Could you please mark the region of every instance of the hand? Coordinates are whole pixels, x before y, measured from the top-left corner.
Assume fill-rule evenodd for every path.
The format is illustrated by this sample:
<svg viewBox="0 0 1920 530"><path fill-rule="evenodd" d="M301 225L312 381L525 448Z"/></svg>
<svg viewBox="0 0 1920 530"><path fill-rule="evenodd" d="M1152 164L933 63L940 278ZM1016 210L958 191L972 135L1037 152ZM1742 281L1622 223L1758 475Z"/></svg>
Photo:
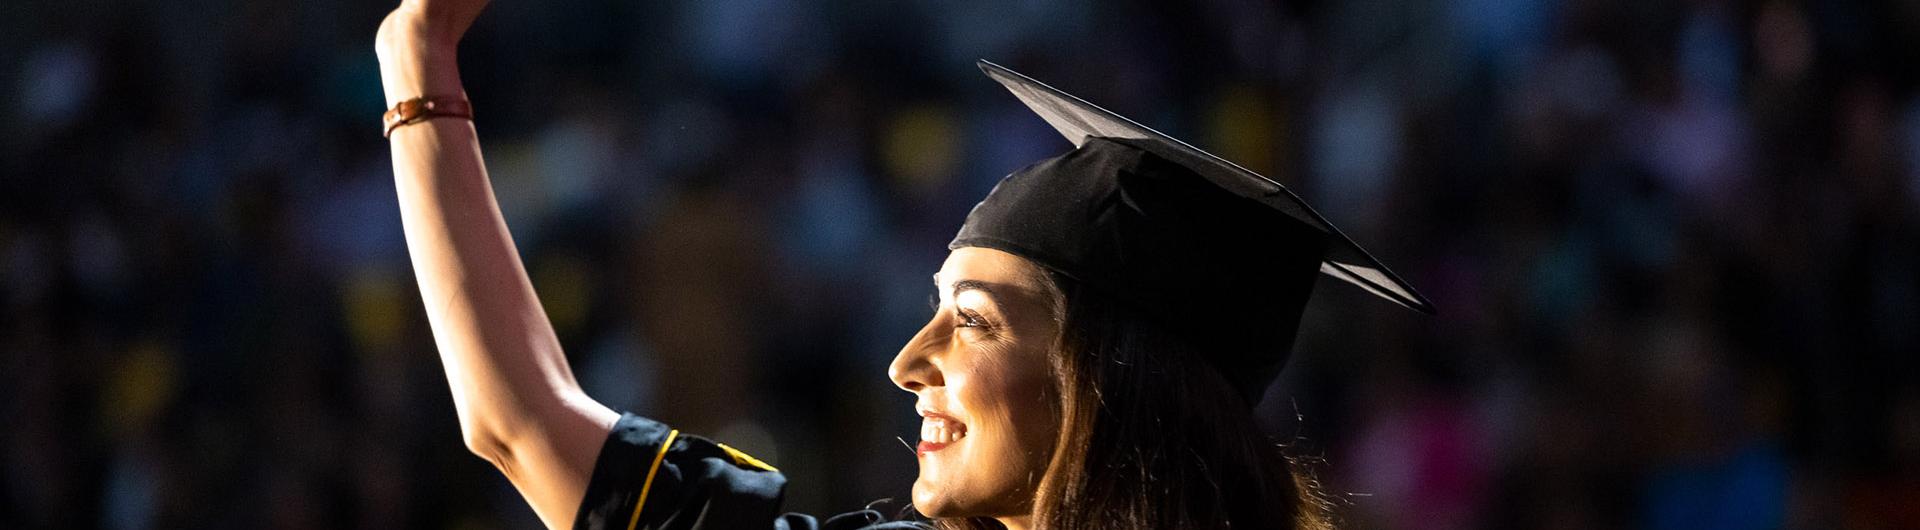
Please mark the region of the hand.
<svg viewBox="0 0 1920 530"><path fill-rule="evenodd" d="M389 108L401 100L424 95L459 95L464 93L460 84L455 57L458 44L489 0L404 0L383 21L376 34L375 51L380 61L384 90Z"/></svg>
<svg viewBox="0 0 1920 530"><path fill-rule="evenodd" d="M402 0L401 6L395 11L413 11L421 14L434 26L448 30L450 36L456 40L469 28L474 20L488 4L490 0Z"/></svg>
<svg viewBox="0 0 1920 530"><path fill-rule="evenodd" d="M404 51L419 47L426 47L451 51L458 43L487 4L489 0L402 0L401 4L384 19L376 37L376 50L383 55L391 51Z"/></svg>

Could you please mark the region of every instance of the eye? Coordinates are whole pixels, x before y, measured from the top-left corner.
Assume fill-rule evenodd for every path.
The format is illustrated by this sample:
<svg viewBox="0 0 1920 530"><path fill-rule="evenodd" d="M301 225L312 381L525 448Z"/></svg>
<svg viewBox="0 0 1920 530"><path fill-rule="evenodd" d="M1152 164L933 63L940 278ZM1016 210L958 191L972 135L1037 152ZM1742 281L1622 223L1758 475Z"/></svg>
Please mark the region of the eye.
<svg viewBox="0 0 1920 530"><path fill-rule="evenodd" d="M956 309L955 313L956 319L955 328L983 328L987 327L986 322L980 318L978 314L970 311Z"/></svg>

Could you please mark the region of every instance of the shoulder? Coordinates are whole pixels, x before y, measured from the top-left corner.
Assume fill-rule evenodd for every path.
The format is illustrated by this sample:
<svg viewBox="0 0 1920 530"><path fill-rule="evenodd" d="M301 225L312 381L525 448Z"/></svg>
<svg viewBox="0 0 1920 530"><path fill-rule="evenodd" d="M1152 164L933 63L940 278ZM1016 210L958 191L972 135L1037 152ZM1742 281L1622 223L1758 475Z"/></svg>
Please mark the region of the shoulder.
<svg viewBox="0 0 1920 530"><path fill-rule="evenodd" d="M786 479L779 471L768 464L723 444L679 431L659 422L632 414L623 414L609 434L596 461L576 516L576 528L610 529L665 528L767 528L777 517Z"/></svg>
<svg viewBox="0 0 1920 530"><path fill-rule="evenodd" d="M611 430L596 461L576 517L575 529L653 529L702 530L756 528L789 530L931 530L926 524L888 520L874 509L847 513L821 520L805 514L780 514L786 478L776 467L718 441L677 431L663 423L629 413L622 415Z"/></svg>

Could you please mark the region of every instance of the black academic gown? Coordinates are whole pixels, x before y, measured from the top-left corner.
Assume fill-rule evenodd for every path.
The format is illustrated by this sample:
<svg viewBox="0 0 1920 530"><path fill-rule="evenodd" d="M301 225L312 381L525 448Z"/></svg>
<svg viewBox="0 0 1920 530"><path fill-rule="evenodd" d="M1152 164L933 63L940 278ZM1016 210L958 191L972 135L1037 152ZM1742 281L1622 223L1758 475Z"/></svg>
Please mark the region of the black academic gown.
<svg viewBox="0 0 1920 530"><path fill-rule="evenodd" d="M576 529L611 530L730 530L734 529L817 530L921 530L929 527L915 522L887 522L877 511L867 510L838 515L821 521L809 515L779 512L786 478L773 467L721 443L678 432L661 423L631 414L623 414L611 431L598 458L576 518Z"/></svg>

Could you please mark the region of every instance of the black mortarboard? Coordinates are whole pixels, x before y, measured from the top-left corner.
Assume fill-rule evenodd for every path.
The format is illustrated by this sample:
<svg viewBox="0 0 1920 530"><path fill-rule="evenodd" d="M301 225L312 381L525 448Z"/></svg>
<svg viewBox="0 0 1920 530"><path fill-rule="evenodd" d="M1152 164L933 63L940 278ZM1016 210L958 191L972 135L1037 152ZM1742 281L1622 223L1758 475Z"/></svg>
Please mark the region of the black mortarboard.
<svg viewBox="0 0 1920 530"><path fill-rule="evenodd" d="M1279 183L999 65L980 60L979 66L1073 143L1077 149L1009 174L973 210L949 248L986 247L1013 253L1131 303L1199 346L1251 404L1256 402L1286 362L1301 314L1319 272L1338 278L1402 305L1431 315L1432 304Z"/></svg>

